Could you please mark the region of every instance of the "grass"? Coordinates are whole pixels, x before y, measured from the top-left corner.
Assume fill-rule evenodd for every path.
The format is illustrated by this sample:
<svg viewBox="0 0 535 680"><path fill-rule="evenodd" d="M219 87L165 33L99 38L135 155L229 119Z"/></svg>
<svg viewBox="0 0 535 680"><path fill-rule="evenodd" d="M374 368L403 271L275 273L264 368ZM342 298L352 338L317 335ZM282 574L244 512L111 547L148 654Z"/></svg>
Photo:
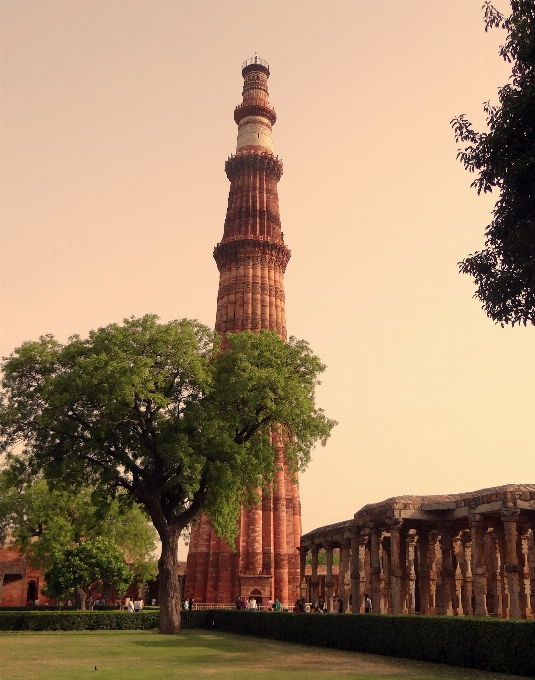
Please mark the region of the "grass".
<svg viewBox="0 0 535 680"><path fill-rule="evenodd" d="M219 680L279 680L286 677L292 680L364 680L380 678L384 680L443 680L450 677L459 680L511 680L518 677L364 654L309 647L224 633L189 629L180 636L162 636L153 631L80 631L74 632L0 633L0 677L4 680L81 680L85 679L146 680L183 678L189 680L213 678Z"/></svg>

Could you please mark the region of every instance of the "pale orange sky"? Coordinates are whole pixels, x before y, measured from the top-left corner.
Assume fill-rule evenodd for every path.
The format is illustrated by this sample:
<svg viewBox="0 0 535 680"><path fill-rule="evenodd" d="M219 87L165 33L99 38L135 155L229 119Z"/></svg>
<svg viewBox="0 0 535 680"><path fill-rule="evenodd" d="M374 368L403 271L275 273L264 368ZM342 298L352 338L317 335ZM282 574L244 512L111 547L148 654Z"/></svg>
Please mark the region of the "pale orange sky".
<svg viewBox="0 0 535 680"><path fill-rule="evenodd" d="M319 449L301 482L304 531L348 518L363 505L395 495L453 493L508 483L533 482L534 389L533 329L496 327L482 312L469 277L457 274L457 261L481 247L496 195L480 197L468 186L473 178L459 165L449 120L461 112L483 128L482 102L497 102L497 88L507 82L509 68L496 53L505 35L497 29L485 35L480 0L242 1L2 1L2 321L1 350L4 355L25 340L52 332L61 340L134 314L157 313L163 321L187 316L214 325L218 275L211 251L222 235L229 186L223 162L235 149L237 131L232 112L241 99L241 63L256 52L271 64L270 99L278 114L273 147L285 165L279 190L282 225L292 256L286 275L288 332L308 340L328 367L317 400L339 423L326 449Z"/></svg>

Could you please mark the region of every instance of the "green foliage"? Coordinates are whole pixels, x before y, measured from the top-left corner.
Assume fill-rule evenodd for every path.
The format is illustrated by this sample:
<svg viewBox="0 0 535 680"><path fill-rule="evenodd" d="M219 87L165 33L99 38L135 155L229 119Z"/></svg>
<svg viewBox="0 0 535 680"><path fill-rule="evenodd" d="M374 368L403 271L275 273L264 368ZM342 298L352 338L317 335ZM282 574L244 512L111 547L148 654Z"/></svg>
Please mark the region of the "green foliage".
<svg viewBox="0 0 535 680"><path fill-rule="evenodd" d="M326 550L323 548L321 548L318 553L318 565L326 565ZM338 565L340 562L340 557L338 549L337 551L333 551L333 564ZM306 564L311 566L312 562L312 556L310 550L306 556Z"/></svg>
<svg viewBox="0 0 535 680"><path fill-rule="evenodd" d="M124 611L95 611L81 612L47 611L6 612L0 611L0 631L34 631L55 630L59 631L78 630L122 630L153 629L158 627L159 611L154 611L131 614ZM203 628L210 629L212 625L212 616L210 610L182 612L181 626L186 629Z"/></svg>
<svg viewBox="0 0 535 680"><path fill-rule="evenodd" d="M407 658L470 668L531 676L535 675L535 659L533 652L535 641L535 622L499 619L481 619L462 617L325 614L291 614L264 612L241 612L230 610L212 610L214 629L290 642Z"/></svg>
<svg viewBox="0 0 535 680"><path fill-rule="evenodd" d="M494 219L486 230L485 249L470 256L460 263L460 270L473 276L477 286L475 297L480 299L488 316L502 325L508 323L535 323L535 42L535 0L511 0L512 14L506 18L487 0L484 5L486 28L501 27L507 31L506 43L500 49L501 56L512 65L512 82L499 89L499 106L484 105L489 132L477 133L463 114L452 120L456 140L465 146L458 153L458 157L468 170L478 175L472 184L479 192L490 192L495 188L501 193L493 211Z"/></svg>
<svg viewBox="0 0 535 680"><path fill-rule="evenodd" d="M325 442L334 424L314 405L314 388L324 367L305 343L292 339L286 344L273 332L249 333L229 336L231 351L218 355L219 337L196 321L181 320L161 325L152 314L92 331L85 341L76 335L64 346L49 335L22 345L4 364L3 399L0 411L1 448L31 473L43 473L54 488L87 484L115 493L122 488L147 510L163 541L171 527L174 535L184 529L202 509L212 516L217 531L231 542L236 533L236 520L242 496L273 480L275 436L286 445L288 458L294 470L306 465L315 442ZM21 444L24 451L15 454Z"/></svg>
<svg viewBox="0 0 535 680"><path fill-rule="evenodd" d="M153 554L155 547L156 533L143 509L138 505L133 505L125 492L114 498L86 486L76 489L50 489L45 479L33 480L13 467L0 472L0 541L9 531L10 539L27 557L35 568L49 569L56 555L67 548L98 536L111 540L124 554L128 562L132 564L133 575L140 583L154 576L157 571Z"/></svg>
<svg viewBox="0 0 535 680"><path fill-rule="evenodd" d="M66 548L61 552L57 554L50 569L45 573L46 587L45 591L48 596L62 599L75 592L78 587L85 591L94 583L109 583L120 594L125 593L132 580L133 575L127 565L123 555L111 541L102 537L97 537L72 547Z"/></svg>

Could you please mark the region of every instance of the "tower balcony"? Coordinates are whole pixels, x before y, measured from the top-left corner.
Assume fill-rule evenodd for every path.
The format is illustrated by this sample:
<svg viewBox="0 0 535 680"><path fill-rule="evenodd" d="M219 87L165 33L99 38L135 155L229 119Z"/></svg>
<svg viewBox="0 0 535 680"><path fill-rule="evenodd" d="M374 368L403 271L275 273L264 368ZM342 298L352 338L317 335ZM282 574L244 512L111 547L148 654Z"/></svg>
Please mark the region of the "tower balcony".
<svg viewBox="0 0 535 680"><path fill-rule="evenodd" d="M270 74L268 62L256 56L246 60L242 65L242 75L244 78L246 74L252 71L261 71L265 72L268 78Z"/></svg>
<svg viewBox="0 0 535 680"><path fill-rule="evenodd" d="M255 98L250 101L244 101L234 109L234 119L237 125L242 119L249 116L257 116L265 118L273 125L276 123L276 112L272 106L260 98Z"/></svg>

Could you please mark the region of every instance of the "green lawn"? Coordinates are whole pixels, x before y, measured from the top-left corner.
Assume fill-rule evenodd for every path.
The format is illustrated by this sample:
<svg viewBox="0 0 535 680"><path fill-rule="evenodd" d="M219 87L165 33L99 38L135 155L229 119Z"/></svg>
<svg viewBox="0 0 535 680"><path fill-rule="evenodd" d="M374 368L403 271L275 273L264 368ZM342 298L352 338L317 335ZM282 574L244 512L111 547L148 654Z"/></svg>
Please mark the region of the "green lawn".
<svg viewBox="0 0 535 680"><path fill-rule="evenodd" d="M240 636L232 634L189 629L180 636L162 636L152 631L84 631L78 632L0 633L0 677L4 680L36 679L41 680L75 680L89 678L136 680L184 678L188 680L215 679L272 680L286 678L293 680L331 680L338 678L350 680L378 678L385 680L431 680L449 678L475 680L513 678L519 677L468 670L371 655L309 647Z"/></svg>

